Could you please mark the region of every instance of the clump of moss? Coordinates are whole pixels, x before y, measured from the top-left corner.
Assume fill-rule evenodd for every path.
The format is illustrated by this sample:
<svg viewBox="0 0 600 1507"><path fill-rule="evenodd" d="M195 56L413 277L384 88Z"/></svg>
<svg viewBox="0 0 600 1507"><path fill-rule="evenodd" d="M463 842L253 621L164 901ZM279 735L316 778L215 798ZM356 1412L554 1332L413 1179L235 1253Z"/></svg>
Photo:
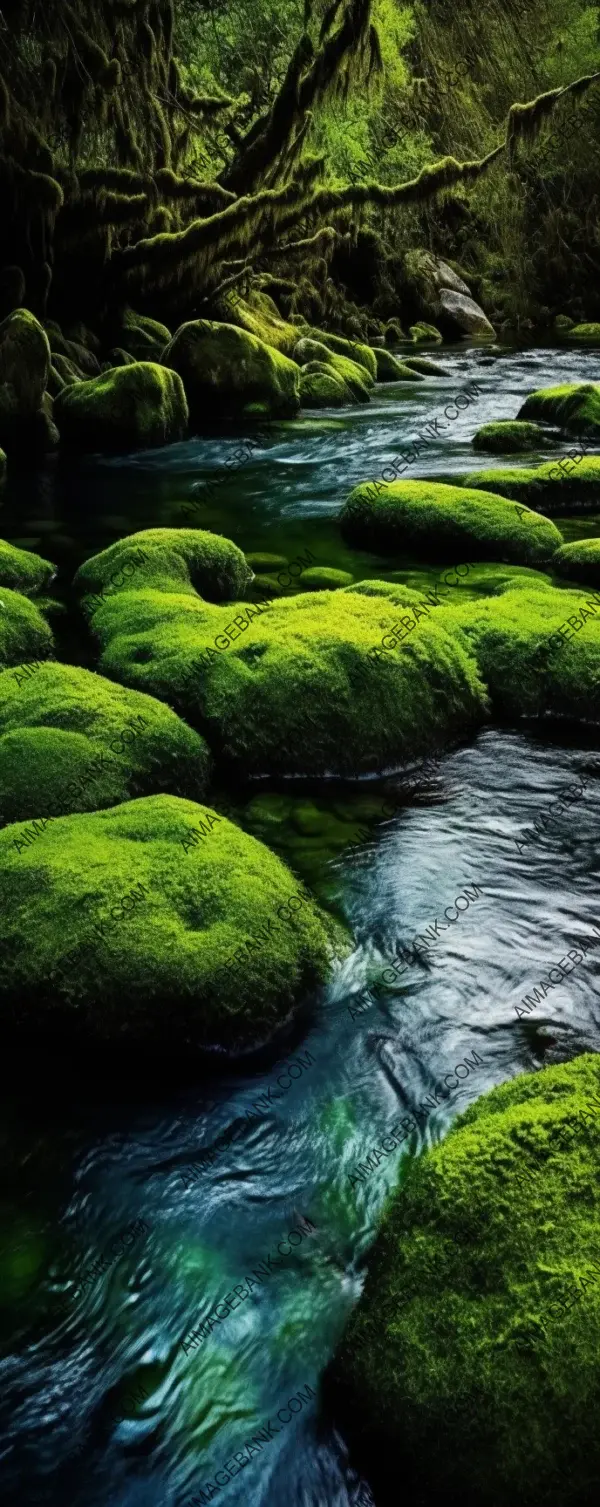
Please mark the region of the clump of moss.
<svg viewBox="0 0 600 1507"><path fill-rule="evenodd" d="M377 367L377 382L386 382L402 380L415 382L424 380L423 375L412 365L400 361L390 352L383 348L377 348L375 352Z"/></svg>
<svg viewBox="0 0 600 1507"><path fill-rule="evenodd" d="M0 591L0 668L16 665L27 660L47 659L53 655L53 637L49 627L36 604L21 593L2 587Z"/></svg>
<svg viewBox="0 0 600 1507"><path fill-rule="evenodd" d="M303 331L304 335L322 344L335 354L346 358L363 367L375 382L377 375L377 368L375 351L367 345L359 341L351 341L340 336L309 327Z"/></svg>
<svg viewBox="0 0 600 1507"><path fill-rule="evenodd" d="M600 587L600 538L589 538L562 545L552 560L552 571L556 574L570 580L596 587Z"/></svg>
<svg viewBox="0 0 600 1507"><path fill-rule="evenodd" d="M514 420L506 420L486 424L477 431L472 441L474 450L498 454L522 453L528 450L538 450L547 443L547 436L538 424Z"/></svg>
<svg viewBox="0 0 600 1507"><path fill-rule="evenodd" d="M600 323L585 323L576 326L572 326L569 331L569 338L588 341L594 344L600 345Z"/></svg>
<svg viewBox="0 0 600 1507"><path fill-rule="evenodd" d="M335 589L351 585L354 580L350 572L329 567L322 567L316 566L303 570L298 579L299 586L311 591Z"/></svg>
<svg viewBox="0 0 600 1507"><path fill-rule="evenodd" d="M420 611L405 642L394 641L388 654L381 642L402 619L405 605L420 601L417 593L407 588L369 582L370 594L363 587L296 595L259 608L247 602L219 609L189 595L146 590L111 595L93 616L93 628L102 645L101 667L110 677L164 698L203 733L218 758L246 774L356 775L385 769L428 749L433 743L478 724L485 715L486 697L465 643L441 628L437 612L430 620Z"/></svg>
<svg viewBox="0 0 600 1507"><path fill-rule="evenodd" d="M288 564L288 557L264 551L258 551L256 552L246 553L246 560L252 571L256 572L282 570L286 568Z"/></svg>
<svg viewBox="0 0 600 1507"><path fill-rule="evenodd" d="M30 836L24 824L13 824L0 832L0 993L5 1011L13 1007L22 1029L50 1033L55 1043L63 1030L71 1046L150 1047L184 1053L195 1047L218 1045L233 1051L263 1041L285 1020L307 992L325 978L332 958L331 928L306 892L289 910L286 902L298 893L298 884L286 866L258 841L206 806L170 795L156 795L90 814L58 817ZM231 965L235 954L244 966Z"/></svg>
<svg viewBox="0 0 600 1507"><path fill-rule="evenodd" d="M593 435L600 435L600 384L594 383L566 384L546 389L542 389L530 394L520 409L517 418L555 425L569 433Z"/></svg>
<svg viewBox="0 0 600 1507"><path fill-rule="evenodd" d="M545 462L536 467L508 468L496 468L470 473L463 478L462 486L498 494L519 503L559 513L568 509L576 510L578 502L597 497L600 505L600 457L583 458L576 451L572 456L561 456L555 461Z"/></svg>
<svg viewBox="0 0 600 1507"><path fill-rule="evenodd" d="M342 535L353 546L388 555L410 549L431 560L464 561L466 556L477 559L509 561L533 565L547 561L562 543L562 537L552 522L525 508L516 508L506 499L481 490L467 492L460 487L425 481L396 481L388 483L361 483L350 495L340 515Z"/></svg>
<svg viewBox="0 0 600 1507"><path fill-rule="evenodd" d="M301 372L299 386L300 402L301 408L314 409L348 406L359 400L356 395L339 375L329 366L312 361L308 367L304 367ZM365 389L362 401L369 401L369 396Z"/></svg>
<svg viewBox="0 0 600 1507"><path fill-rule="evenodd" d="M301 368L313 372L317 367L320 372L331 369L357 399L362 401L374 384L374 380L364 366L346 356L330 351L325 344L303 336L294 349L294 359Z"/></svg>
<svg viewBox="0 0 600 1507"><path fill-rule="evenodd" d="M122 315L117 344L125 348L137 361L159 361L163 351L173 336L168 327L156 320L140 314L130 308L126 308Z"/></svg>
<svg viewBox="0 0 600 1507"><path fill-rule="evenodd" d="M97 377L65 388L56 398L55 416L63 443L80 451L116 453L168 444L183 438L187 430L188 410L183 384L178 373L154 362L144 361L109 369Z"/></svg>
<svg viewBox="0 0 600 1507"><path fill-rule="evenodd" d="M397 1501L397 1468L400 1460L406 1489L436 1507L457 1500L469 1507L524 1507L535 1500L551 1507L588 1507L600 1469L600 1444L595 1423L599 1380L600 1298L596 1256L600 1200L597 1171L600 1148L600 1117L595 1106L600 1089L599 1057L589 1053L567 1064L520 1076L488 1093L463 1114L442 1143L409 1164L402 1183L388 1203L370 1261L362 1295L348 1322L325 1384L333 1408L353 1438L358 1457L382 1502Z"/></svg>
<svg viewBox="0 0 600 1507"><path fill-rule="evenodd" d="M298 339L298 329L292 324L282 319L272 298L267 294L258 290L251 290L247 299L237 297L228 301L225 316L227 321L242 328L287 357L292 357L294 347Z"/></svg>
<svg viewBox="0 0 600 1507"><path fill-rule="evenodd" d="M64 664L50 662L30 666L24 665L0 672L0 821L11 822L105 808L134 797L166 791L196 800L204 795L208 784L210 757L205 741L160 701L119 686L92 672Z"/></svg>
<svg viewBox="0 0 600 1507"><path fill-rule="evenodd" d="M246 416L293 417L299 409L299 368L295 363L252 334L233 325L204 320L195 320L181 325L163 352L162 361L182 378L189 404L192 423L199 429L208 417L235 418Z"/></svg>
<svg viewBox="0 0 600 1507"><path fill-rule="evenodd" d="M430 342L442 343L442 335L436 326L420 321L410 327L409 333L414 344L418 344Z"/></svg>
<svg viewBox="0 0 600 1507"><path fill-rule="evenodd" d="M46 590L55 572L55 566L32 551L23 550L5 541L0 540L0 587L6 586L27 596L33 596Z"/></svg>
<svg viewBox="0 0 600 1507"><path fill-rule="evenodd" d="M90 610L96 610L99 595L148 587L154 590L194 595L198 592L209 601L221 601L241 595L251 578L251 571L241 550L230 540L207 531L192 529L155 528L143 530L119 540L105 550L85 561L74 577L74 588L86 598Z"/></svg>

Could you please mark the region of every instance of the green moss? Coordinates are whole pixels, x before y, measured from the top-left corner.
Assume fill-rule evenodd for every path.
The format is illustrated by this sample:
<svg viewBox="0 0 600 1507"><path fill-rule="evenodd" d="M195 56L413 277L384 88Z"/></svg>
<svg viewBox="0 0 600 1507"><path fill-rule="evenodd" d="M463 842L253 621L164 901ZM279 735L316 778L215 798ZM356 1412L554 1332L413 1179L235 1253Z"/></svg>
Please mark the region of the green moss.
<svg viewBox="0 0 600 1507"><path fill-rule="evenodd" d="M448 377L450 373L436 362L424 357L405 357L403 363L411 370L425 376Z"/></svg>
<svg viewBox="0 0 600 1507"><path fill-rule="evenodd" d="M520 453L529 450L538 450L547 443L547 437L538 424L507 420L486 424L477 431L472 442L475 450L496 454Z"/></svg>
<svg viewBox="0 0 600 1507"><path fill-rule="evenodd" d="M258 403L261 414L272 417L293 417L299 407L299 369L296 364L252 334L233 325L204 320L197 320L181 325L163 353L162 361L181 375L186 392L192 423L200 428L209 417L229 418L246 416Z"/></svg>
<svg viewBox="0 0 600 1507"><path fill-rule="evenodd" d="M600 345L600 323L585 323L571 327L569 334L569 338L591 342Z"/></svg>
<svg viewBox="0 0 600 1507"><path fill-rule="evenodd" d="M53 640L51 631L37 606L25 596L15 591L2 587L0 591L0 667L12 666L28 660L47 659L53 654Z"/></svg>
<svg viewBox="0 0 600 1507"><path fill-rule="evenodd" d="M89 671L60 663L48 663L29 667L23 665L0 673L0 821L11 822L105 808L134 797L167 791L193 799L202 798L207 788L210 759L205 742L160 701L125 689Z"/></svg>
<svg viewBox="0 0 600 1507"><path fill-rule="evenodd" d="M409 332L413 343L418 344L428 342L442 343L442 336L439 330L434 326L424 322L420 321L411 326Z"/></svg>
<svg viewBox="0 0 600 1507"><path fill-rule="evenodd" d="M274 554L264 551L259 551L246 554L246 560L253 572L283 570L288 565L288 557L281 555Z"/></svg>
<svg viewBox="0 0 600 1507"><path fill-rule="evenodd" d="M6 586L27 596L33 596L46 590L56 571L56 567L32 551L21 549L0 539L0 587Z"/></svg>
<svg viewBox="0 0 600 1507"><path fill-rule="evenodd" d="M251 572L242 551L228 539L206 531L187 528L175 529L158 528L143 530L119 540L105 550L87 560L78 570L74 578L74 588L86 598L150 586L153 590L195 594L199 593L210 601L221 601L240 595L251 578ZM99 603L95 600L88 603L93 611Z"/></svg>
<svg viewBox="0 0 600 1507"><path fill-rule="evenodd" d="M348 586L353 582L353 577L349 572L329 567L317 567L304 569L298 579L299 586L310 591L332 589Z"/></svg>
<svg viewBox="0 0 600 1507"><path fill-rule="evenodd" d="M167 326L156 320L140 314L130 308L126 308L122 315L118 344L131 352L135 359L141 361L159 361L163 351L172 338L171 333Z"/></svg>
<svg viewBox="0 0 600 1507"><path fill-rule="evenodd" d="M600 538L589 538L571 542L562 546L552 560L552 572L573 581L596 587L600 586Z"/></svg>
<svg viewBox="0 0 600 1507"><path fill-rule="evenodd" d="M476 658L482 678L489 690L495 711L505 717L557 715L582 720L598 720L600 713L600 621L595 594L546 585L540 578L539 584L526 581L510 584L494 596L441 609L441 621L451 631L459 629Z"/></svg>
<svg viewBox="0 0 600 1507"><path fill-rule="evenodd" d="M317 362L311 362L308 368L304 367L301 372L299 388L301 408L314 409L348 406L356 402L355 394L332 368ZM362 401L369 401L367 392Z"/></svg>
<svg viewBox="0 0 600 1507"><path fill-rule="evenodd" d="M167 444L183 438L187 429L188 411L183 384L179 375L165 366L149 362L137 362L133 365L112 368L95 378L64 389L56 398L55 417L63 443L80 451L102 451L115 453Z"/></svg>
<svg viewBox="0 0 600 1507"><path fill-rule="evenodd" d="M361 1298L346 1327L326 1383L333 1408L352 1438L379 1499L396 1501L395 1477L401 1460L405 1488L434 1507L457 1500L469 1507L521 1507L536 1501L551 1507L580 1507L591 1502L600 1467L600 1446L596 1425L600 1336L600 1289L596 1259L600 1199L597 1170L600 1147L600 1115L592 1103L600 1091L599 1057L588 1053L567 1064L518 1077L486 1094L462 1116L443 1142L410 1164L403 1182L387 1204Z"/></svg>
<svg viewBox="0 0 600 1507"><path fill-rule="evenodd" d="M381 639L399 621L402 605L420 600L410 589L371 582L362 587L297 595L279 600L260 612L248 603L218 608L188 594L130 590L110 596L94 615L93 628L102 645L101 667L110 677L164 698L202 732L218 757L246 774L286 773L358 775L399 764L443 738L480 722L485 713L485 698L472 660L457 636L440 630L437 614L417 624L418 629L395 652L384 653Z"/></svg>
<svg viewBox="0 0 600 1507"><path fill-rule="evenodd" d="M401 380L414 382L423 380L423 376L412 366L400 361L390 352L382 348L377 348L375 352L377 367L377 382L387 382Z"/></svg>
<svg viewBox="0 0 600 1507"><path fill-rule="evenodd" d="M360 401L368 397L369 390L374 386L374 380L362 365L344 355L333 352L320 342L304 337L295 346L294 359L300 367L311 372L318 370L321 374L330 368L346 386L354 397Z"/></svg>
<svg viewBox="0 0 600 1507"><path fill-rule="evenodd" d="M0 991L5 1009L14 1005L24 1029L67 1027L70 1045L142 1046L182 1052L215 1042L232 1050L267 1038L312 987L325 978L332 952L325 920L309 897L285 921L276 912L299 888L289 870L260 843L205 806L170 795L157 795L91 814L56 817L25 847L27 828L17 823L0 832L0 933L4 960L0 968ZM228 966L238 948L244 966Z"/></svg>
<svg viewBox="0 0 600 1507"><path fill-rule="evenodd" d="M40 408L43 395L47 385L51 361L50 347L47 336L40 323L29 310L21 308L9 314L0 324L0 423L5 409L8 415L14 413L21 419L35 414Z"/></svg>
<svg viewBox="0 0 600 1507"><path fill-rule="evenodd" d="M253 289L246 300L237 296L226 301L226 311L224 316L230 323L238 326L257 337L264 343L291 359L298 337L298 332L295 326L282 319L273 300L269 295Z"/></svg>
<svg viewBox="0 0 600 1507"><path fill-rule="evenodd" d="M594 383L567 384L537 391L529 395L519 411L517 418L538 421L542 423L557 425L564 431L577 434L600 435L600 384Z"/></svg>
<svg viewBox="0 0 600 1507"><path fill-rule="evenodd" d="M332 353L346 358L363 367L375 382L377 375L377 368L375 351L367 345L362 343L348 340L340 336L308 327L302 334L317 341L328 348Z"/></svg>
<svg viewBox="0 0 600 1507"><path fill-rule="evenodd" d="M576 449L570 455L558 457L556 461L545 462L536 467L508 468L496 468L470 473L463 478L462 486L500 495L515 502L558 513L577 508L578 502L597 497L600 507L600 457L581 458Z"/></svg>
<svg viewBox="0 0 600 1507"><path fill-rule="evenodd" d="M353 546L388 555L410 550L431 559L464 561L468 558L493 559L533 565L547 561L563 541L554 524L529 510L518 509L505 499L482 490L467 492L459 487L424 481L397 481L378 485L380 489L376 495L373 483L361 483L350 495L340 515L342 535Z"/></svg>

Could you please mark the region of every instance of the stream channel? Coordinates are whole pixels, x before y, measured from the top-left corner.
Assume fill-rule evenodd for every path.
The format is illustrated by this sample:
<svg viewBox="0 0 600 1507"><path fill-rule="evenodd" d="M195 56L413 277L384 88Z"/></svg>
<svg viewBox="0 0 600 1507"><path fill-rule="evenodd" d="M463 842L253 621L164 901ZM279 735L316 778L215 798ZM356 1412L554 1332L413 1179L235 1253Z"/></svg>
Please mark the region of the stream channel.
<svg viewBox="0 0 600 1507"><path fill-rule="evenodd" d="M355 947L285 1038L239 1066L216 1058L209 1073L173 1081L140 1070L108 1080L67 1061L38 1060L34 1041L28 1062L4 1061L2 1106L3 1188L0 1197L0 1489L2 1502L29 1507L181 1507L215 1498L230 1507L368 1507L372 1497L352 1468L346 1445L320 1407L319 1382L359 1291L382 1205L406 1158L444 1137L457 1114L496 1083L600 1047L599 955L594 953L524 1021L514 1008L598 920L600 784L592 730L523 725L488 727L409 785L405 773L357 783L290 781L222 792L226 812L275 849L352 931ZM204 438L124 459L61 463L12 480L2 512L2 535L55 561L66 610L56 621L60 656L93 666L91 644L77 632L67 586L84 557L139 528L188 524L219 530L247 551L266 550L292 558L309 548L320 564L424 586L436 575L406 558L401 571L341 543L334 517L354 484L373 477L472 380L482 391L406 474L444 479L486 464L520 464L475 455L470 442L476 429L492 419L515 416L527 391L597 377L594 352L462 345L432 352L448 376L377 388L369 406L273 425L244 465L224 470L239 438ZM197 1346L184 1353L181 1341L283 1241L285 1253ZM453 918L376 1000L366 992L395 954L447 913ZM418 1111L416 1132L360 1180L355 1171L395 1122ZM579 776L584 793L521 852L515 840ZM138 1220L144 1223L76 1301L69 1292L91 1263ZM600 533L600 513L555 520L568 539ZM448 1090L426 1113L418 1107L446 1079ZM255 1436L259 1440L243 1470L231 1463ZM305 1219L313 1226L299 1241L285 1242ZM391 818L381 813L384 796L398 808Z"/></svg>

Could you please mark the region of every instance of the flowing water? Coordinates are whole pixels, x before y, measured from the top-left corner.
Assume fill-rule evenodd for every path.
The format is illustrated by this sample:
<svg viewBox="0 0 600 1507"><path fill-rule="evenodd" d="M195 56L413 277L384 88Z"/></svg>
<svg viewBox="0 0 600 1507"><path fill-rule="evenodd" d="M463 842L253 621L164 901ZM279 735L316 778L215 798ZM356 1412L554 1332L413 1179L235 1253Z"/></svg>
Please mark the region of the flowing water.
<svg viewBox="0 0 600 1507"><path fill-rule="evenodd" d="M264 1507L343 1507L371 1501L319 1401L319 1381L360 1289L383 1201L405 1159L444 1136L455 1116L494 1084L600 1046L599 952L592 950L526 1019L515 1008L598 921L600 783L592 733L487 727L474 741L441 757L434 774L408 785L400 775L362 784L290 782L226 793L238 821L273 846L351 930L355 948L290 1033L236 1070L222 1058L202 1080L161 1081L140 1068L108 1082L74 1064L40 1061L33 1042L29 1063L5 1062L2 1118L4 1182L0 1206L0 1480L3 1502L39 1507L183 1507L193 1498ZM341 544L333 518L353 483L376 475L470 381L483 391L406 474L450 476L486 462L469 448L474 429L493 418L514 417L525 393L539 386L597 376L594 353L463 348L434 353L449 375L410 386L380 388L369 407L279 425L226 480L223 468L238 443L232 436L198 440L134 458L62 466L14 481L4 509L1 534L55 559L68 604L57 626L71 658L77 657L66 583L83 556L138 528L188 523L217 528L244 548L294 555L308 546L321 564L346 567L356 577L426 578L409 559L400 572ZM416 1115L418 1127L397 1151L359 1179L355 1170L399 1118ZM578 799L521 850L522 834L568 784L580 788ZM193 1349L181 1343L237 1285L240 1300ZM141 1220L79 1296L72 1291L100 1254ZM600 533L600 516L556 520L568 537ZM400 947L410 959L397 979L386 970ZM203 481L218 477L218 491L203 503ZM391 818L380 813L383 793L397 810ZM368 993L386 971L385 993ZM427 930L430 946L410 946ZM430 1096L446 1082L440 1103Z"/></svg>

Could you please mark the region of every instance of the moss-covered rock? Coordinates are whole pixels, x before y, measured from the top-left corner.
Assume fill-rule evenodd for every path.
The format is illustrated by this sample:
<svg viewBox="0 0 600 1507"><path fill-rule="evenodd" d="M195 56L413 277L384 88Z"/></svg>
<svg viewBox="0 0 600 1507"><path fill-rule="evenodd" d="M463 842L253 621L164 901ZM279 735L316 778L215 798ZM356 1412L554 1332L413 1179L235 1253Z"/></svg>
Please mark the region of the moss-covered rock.
<svg viewBox="0 0 600 1507"><path fill-rule="evenodd" d="M61 663L49 662L30 666L20 665L0 674L0 821L11 822L106 808L136 796L167 792L198 800L204 796L208 783L210 759L206 742L161 701L123 688L90 671Z"/></svg>
<svg viewBox="0 0 600 1507"><path fill-rule="evenodd" d="M50 373L51 355L48 339L42 326L28 309L17 309L0 323L0 443L8 453L31 455L45 453L50 447L47 417L42 406Z"/></svg>
<svg viewBox="0 0 600 1507"><path fill-rule="evenodd" d="M444 1142L410 1163L402 1184L389 1201L369 1264L364 1291L347 1325L327 1379L326 1390L381 1503L397 1502L399 1472L406 1491L434 1507L457 1501L468 1507L525 1507L538 1502L550 1507L590 1507L600 1469L600 1448L596 1420L599 1389L600 1291L596 1258L600 1200L597 1168L600 1149L599 1058L589 1053L567 1064L520 1076L486 1094L458 1120Z"/></svg>
<svg viewBox="0 0 600 1507"><path fill-rule="evenodd" d="M538 424L513 420L501 420L483 425L476 433L472 442L475 450L489 453L504 454L520 453L530 450L538 450L548 442L544 431Z"/></svg>
<svg viewBox="0 0 600 1507"><path fill-rule="evenodd" d="M403 358L403 364L407 366L412 371L424 376L448 377L450 374L447 369L428 358L407 356Z"/></svg>
<svg viewBox="0 0 600 1507"><path fill-rule="evenodd" d="M400 344L407 338L405 334L400 321L396 318L391 318L386 322L385 329L385 340L386 346L392 346Z"/></svg>
<svg viewBox="0 0 600 1507"><path fill-rule="evenodd" d="M552 572L569 580L600 588L600 538L588 538L565 544L557 551L552 560Z"/></svg>
<svg viewBox="0 0 600 1507"><path fill-rule="evenodd" d="M68 385L63 378L52 364L50 368L47 391L53 399L62 391L64 387Z"/></svg>
<svg viewBox="0 0 600 1507"><path fill-rule="evenodd" d="M85 380L85 375L70 358L60 354L53 354L52 366L59 374L63 380L63 385L69 386L81 381Z"/></svg>
<svg viewBox="0 0 600 1507"><path fill-rule="evenodd" d="M236 325L259 338L263 342L288 357L292 357L294 347L298 339L298 331L294 324L283 319L280 314L274 301L268 294L257 289L252 289L246 298L241 298L237 292L227 295L223 301L223 319L231 324Z"/></svg>
<svg viewBox="0 0 600 1507"><path fill-rule="evenodd" d="M110 677L165 699L205 735L217 758L247 775L265 774L355 775L382 770L480 722L485 713L485 696L468 651L453 627L451 634L440 629L437 615L416 609L409 622L415 631L404 636L400 623L403 607L421 600L415 591L382 583L364 583L359 587L290 596L259 607L248 602L222 608L211 606L190 594L130 590L110 596L94 615L92 625L102 647L101 667ZM395 625L401 637L386 638Z"/></svg>
<svg viewBox="0 0 600 1507"><path fill-rule="evenodd" d="M353 580L351 573L330 567L322 567L316 566L303 570L298 579L299 586L309 591L333 589L349 586Z"/></svg>
<svg viewBox="0 0 600 1507"><path fill-rule="evenodd" d="M600 323L585 323L572 326L569 331L569 338L589 342L600 346Z"/></svg>
<svg viewBox="0 0 600 1507"><path fill-rule="evenodd" d="M288 868L264 846L208 807L170 795L157 795L94 813L58 817L36 827L14 824L0 832L0 995L5 1012L12 1009L23 1030L44 1030L57 1042L64 1030L71 1046L151 1047L181 1051L217 1044L234 1050L266 1039L311 988L326 976L332 953L326 921L306 892L302 893Z"/></svg>
<svg viewBox="0 0 600 1507"><path fill-rule="evenodd" d="M294 359L301 368L313 373L317 365L320 372L331 369L350 391L355 399L362 402L374 385L374 380L364 366L349 358L331 351L323 344L303 336L294 349Z"/></svg>
<svg viewBox="0 0 600 1507"><path fill-rule="evenodd" d="M257 572L267 572L279 570L284 570L288 564L288 557L265 551L257 551L255 552L246 553L246 560L252 571Z"/></svg>
<svg viewBox="0 0 600 1507"><path fill-rule="evenodd" d="M301 372L299 388L300 394L300 403L302 408L315 409L348 406L357 401L355 394L346 383L330 366L316 362L311 362L308 368L304 367ZM369 396L365 389L362 401L369 401Z"/></svg>
<svg viewBox="0 0 600 1507"><path fill-rule="evenodd" d="M346 358L363 367L375 382L377 374L376 357L375 351L360 341L352 341L338 335L312 328L303 331L305 335L317 341L328 348L332 353Z"/></svg>
<svg viewBox="0 0 600 1507"><path fill-rule="evenodd" d="M434 326L424 322L420 321L411 326L409 332L413 343L418 344L429 342L442 343L442 336L439 330Z"/></svg>
<svg viewBox="0 0 600 1507"><path fill-rule="evenodd" d="M577 504L597 499L600 508L600 457L581 457L580 452L575 450L569 455L559 457L554 461L545 462L536 467L508 468L497 467L470 473L463 478L462 486L498 494L515 502L558 513L577 510Z"/></svg>
<svg viewBox="0 0 600 1507"><path fill-rule="evenodd" d="M77 571L74 580L75 590L86 598L89 609L93 611L99 604L98 598L120 591L147 587L156 590L200 595L210 601L220 602L241 595L251 578L251 571L241 550L230 540L207 531L185 528L179 529L158 528L143 530L119 540L105 550L89 558Z"/></svg>
<svg viewBox="0 0 600 1507"><path fill-rule="evenodd" d="M23 550L6 541L0 540L0 587L8 587L27 596L33 596L46 590L56 571L56 567L32 551Z"/></svg>
<svg viewBox="0 0 600 1507"><path fill-rule="evenodd" d="M122 314L117 345L124 347L137 361L159 361L162 353L172 337L171 331L163 324L156 320L140 314L130 308L126 308Z"/></svg>
<svg viewBox="0 0 600 1507"><path fill-rule="evenodd" d="M450 632L457 631L475 658L497 714L512 720L522 717L564 716L573 720L600 721L600 596L595 591L570 590L549 585L540 578L539 583L527 581L500 584L497 594L476 600L465 600L441 609L441 621Z"/></svg>
<svg viewBox="0 0 600 1507"><path fill-rule="evenodd" d="M560 332L566 332L574 328L575 322L571 317L564 314L559 314L555 317L554 324L555 329Z"/></svg>
<svg viewBox="0 0 600 1507"><path fill-rule="evenodd" d="M600 436L600 383L585 383L580 384L567 384L540 390L530 394L518 412L517 419L532 420L554 425L569 433Z"/></svg>
<svg viewBox="0 0 600 1507"><path fill-rule="evenodd" d="M373 483L362 483L352 491L339 517L343 537L353 546L389 556L410 549L431 560L495 559L530 565L546 562L562 543L562 536L552 522L525 508L517 508L507 500L482 490L467 492L460 487L425 481L397 481L378 484L379 492L375 491ZM464 506L465 497L469 497L469 505Z"/></svg>
<svg viewBox="0 0 600 1507"><path fill-rule="evenodd" d="M132 365L111 369L94 378L66 388L57 396L55 415L63 444L79 451L118 453L138 448L148 448L168 444L183 438L187 430L188 412L183 384L179 375L165 366L150 362L137 362Z"/></svg>
<svg viewBox="0 0 600 1507"><path fill-rule="evenodd" d="M4 586L0 591L0 668L16 665L26 660L48 659L53 653L53 640L51 631L37 606L25 596Z"/></svg>
<svg viewBox="0 0 600 1507"><path fill-rule="evenodd" d="M423 380L423 375L406 363L400 361L390 352L384 349L377 349L375 353L377 364L377 382L386 382L402 380L415 382Z"/></svg>
<svg viewBox="0 0 600 1507"><path fill-rule="evenodd" d="M181 376L189 403L191 422L198 429L208 418L234 418L259 414L270 417L293 417L300 406L299 384L300 372L296 364L254 335L234 325L196 319L181 326L163 352L162 361Z"/></svg>

